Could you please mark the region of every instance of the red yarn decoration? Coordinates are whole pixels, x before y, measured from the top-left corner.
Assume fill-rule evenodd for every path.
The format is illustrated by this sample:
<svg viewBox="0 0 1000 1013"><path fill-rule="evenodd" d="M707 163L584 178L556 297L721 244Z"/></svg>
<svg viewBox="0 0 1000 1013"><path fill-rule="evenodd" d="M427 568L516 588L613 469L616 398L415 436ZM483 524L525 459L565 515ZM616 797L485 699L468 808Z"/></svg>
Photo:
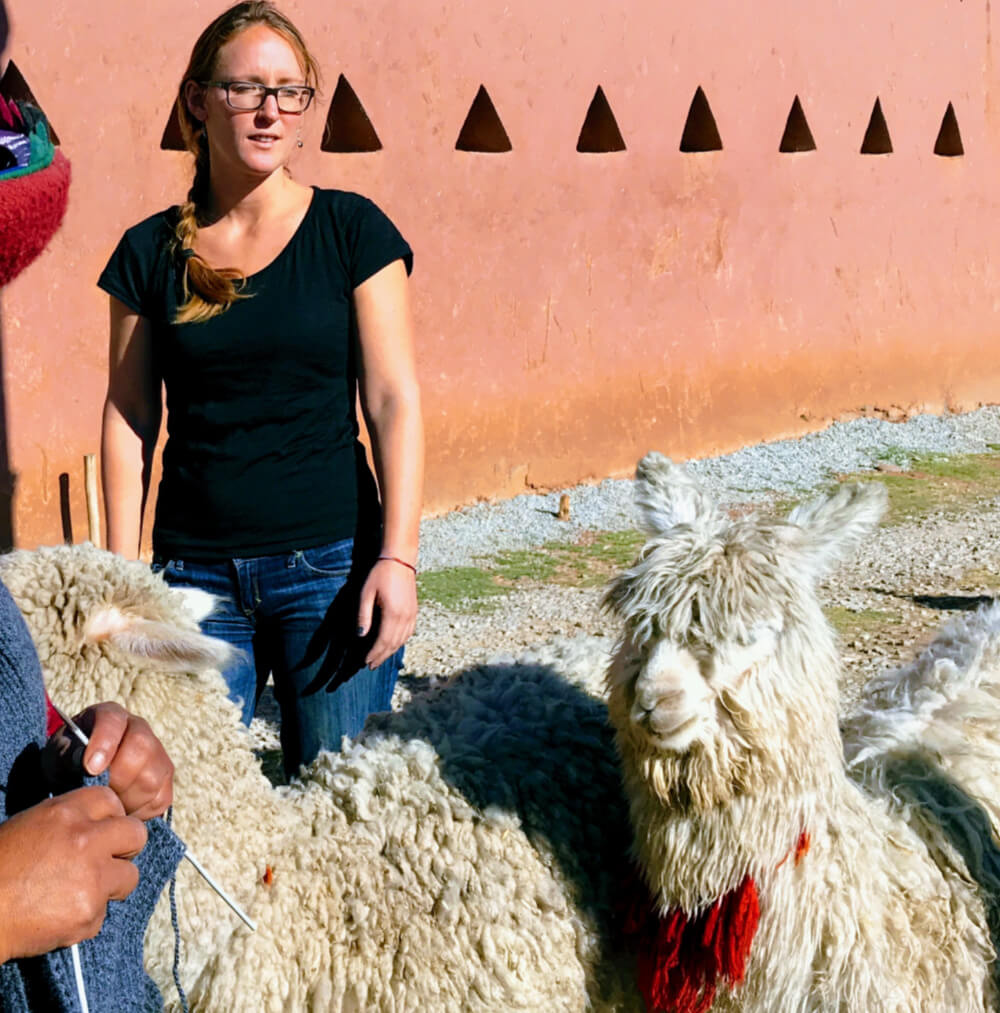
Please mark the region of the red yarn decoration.
<svg viewBox="0 0 1000 1013"><path fill-rule="evenodd" d="M635 936L638 952L638 984L649 1013L707 1013L713 1003L720 980L731 986L743 981L752 943L760 918L759 898L755 881L747 875L736 889L727 893L706 910L693 918L679 908L662 917L656 914L648 896L635 904L626 921L626 933Z"/></svg>

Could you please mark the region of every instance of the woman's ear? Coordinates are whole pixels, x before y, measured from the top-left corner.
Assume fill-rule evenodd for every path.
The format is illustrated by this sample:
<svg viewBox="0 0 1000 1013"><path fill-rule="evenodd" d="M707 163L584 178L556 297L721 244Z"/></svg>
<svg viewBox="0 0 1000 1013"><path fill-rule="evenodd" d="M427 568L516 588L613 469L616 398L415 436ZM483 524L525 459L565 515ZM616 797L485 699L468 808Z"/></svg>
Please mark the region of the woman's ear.
<svg viewBox="0 0 1000 1013"><path fill-rule="evenodd" d="M183 95L186 106L191 115L200 122L204 123L208 115L205 103L205 95L203 87L193 80L187 80L184 86Z"/></svg>

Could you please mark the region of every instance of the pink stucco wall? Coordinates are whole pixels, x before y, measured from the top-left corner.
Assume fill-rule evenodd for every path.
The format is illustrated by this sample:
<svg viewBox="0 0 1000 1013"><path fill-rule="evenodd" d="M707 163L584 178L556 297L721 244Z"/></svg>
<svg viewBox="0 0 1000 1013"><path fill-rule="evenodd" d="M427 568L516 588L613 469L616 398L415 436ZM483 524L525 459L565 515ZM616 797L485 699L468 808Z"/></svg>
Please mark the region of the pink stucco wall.
<svg viewBox="0 0 1000 1013"><path fill-rule="evenodd" d="M827 419L862 410L963 407L999 398L1000 344L996 340L1000 129L991 8L975 2L870 4L869 0L820 0L798 7L773 0L676 5L517 0L494 3L296 0L285 4L321 59L327 84L294 171L303 180L365 192L389 212L417 251L414 290L429 444L427 508L437 510L475 499L625 472L650 446L684 457L821 426ZM80 456L97 448L106 351L106 304L93 282L123 228L181 197L187 186L186 156L157 147L193 37L222 6L213 2L13 0L11 55L54 124L75 169L70 212L51 249L0 296L11 459L18 477L15 522L19 544L60 539L58 475L69 471L75 536L85 533ZM323 154L319 135L339 73L347 76L385 146L372 154ZM479 85L486 86L514 147L507 155L455 151L453 147ZM579 154L575 142L597 85L603 87L628 149L622 153ZM725 149L684 155L678 146L692 96L700 84L711 104ZM785 117L797 94L817 143L814 153L778 153ZM885 157L858 154L875 98L879 96L895 150ZM953 102L966 152L961 158L938 158L931 151L948 102Z"/></svg>

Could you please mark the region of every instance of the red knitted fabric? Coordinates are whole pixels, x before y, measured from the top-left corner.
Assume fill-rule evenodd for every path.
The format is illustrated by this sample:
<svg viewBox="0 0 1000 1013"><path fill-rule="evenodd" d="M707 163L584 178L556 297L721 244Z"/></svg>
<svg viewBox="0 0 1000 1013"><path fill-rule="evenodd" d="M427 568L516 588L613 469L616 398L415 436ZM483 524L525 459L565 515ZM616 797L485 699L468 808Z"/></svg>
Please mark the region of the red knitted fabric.
<svg viewBox="0 0 1000 1013"><path fill-rule="evenodd" d="M660 918L648 891L636 876L635 900L626 917L625 932L631 937L638 956L637 978L648 1013L707 1013L713 1003L720 980L731 986L743 981L752 943L760 917L758 892L753 879L747 876L736 889L726 894L694 918L678 908Z"/></svg>
<svg viewBox="0 0 1000 1013"><path fill-rule="evenodd" d="M45 695L46 711L46 736L49 737L61 728L64 724L63 720L55 709L46 691Z"/></svg>
<svg viewBox="0 0 1000 1013"><path fill-rule="evenodd" d="M59 226L66 211L70 181L70 164L58 149L51 164L47 168L8 180L0 179L0 287L4 286L40 254Z"/></svg>

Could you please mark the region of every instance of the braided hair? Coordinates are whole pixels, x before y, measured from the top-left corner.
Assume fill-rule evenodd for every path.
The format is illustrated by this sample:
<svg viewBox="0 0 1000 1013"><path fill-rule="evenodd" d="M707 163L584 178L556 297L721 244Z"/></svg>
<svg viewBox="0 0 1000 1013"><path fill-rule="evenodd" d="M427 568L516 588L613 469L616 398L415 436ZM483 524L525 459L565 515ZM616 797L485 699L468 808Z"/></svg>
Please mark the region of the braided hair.
<svg viewBox="0 0 1000 1013"><path fill-rule="evenodd" d="M245 281L244 273L234 268L215 269L193 250L199 226L203 224L209 201L210 163L206 127L190 112L185 95L188 81L200 82L211 79L220 48L242 32L256 25L264 25L283 37L295 51L303 67L307 84L315 87L318 83L318 68L297 28L269 0L244 0L223 12L202 33L195 45L178 90L176 112L185 147L194 157L194 175L186 200L180 207L172 241L173 254L179 258L184 299L174 319L175 323L201 322L222 313L237 300L247 297L241 290Z"/></svg>

